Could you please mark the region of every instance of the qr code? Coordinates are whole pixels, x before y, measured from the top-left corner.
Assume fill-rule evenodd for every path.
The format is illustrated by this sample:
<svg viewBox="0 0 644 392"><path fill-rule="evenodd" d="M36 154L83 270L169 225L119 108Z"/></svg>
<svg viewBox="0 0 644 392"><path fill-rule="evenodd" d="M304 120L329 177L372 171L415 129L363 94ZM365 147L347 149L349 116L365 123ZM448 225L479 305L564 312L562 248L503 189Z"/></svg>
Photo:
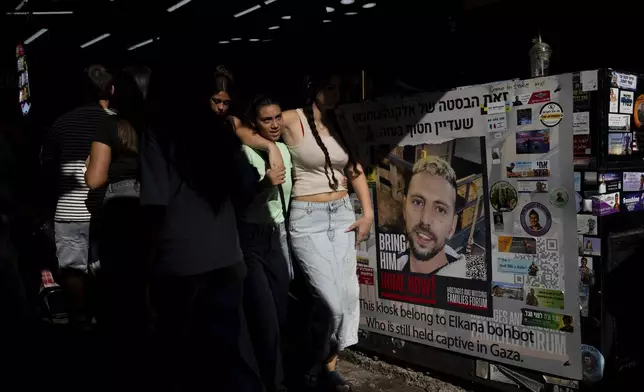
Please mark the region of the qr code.
<svg viewBox="0 0 644 392"><path fill-rule="evenodd" d="M526 277L526 286L531 287L561 290L563 286L563 272L560 264L558 244L557 239L537 238L536 241L537 248L536 255L536 265L538 269L537 274L528 274Z"/></svg>

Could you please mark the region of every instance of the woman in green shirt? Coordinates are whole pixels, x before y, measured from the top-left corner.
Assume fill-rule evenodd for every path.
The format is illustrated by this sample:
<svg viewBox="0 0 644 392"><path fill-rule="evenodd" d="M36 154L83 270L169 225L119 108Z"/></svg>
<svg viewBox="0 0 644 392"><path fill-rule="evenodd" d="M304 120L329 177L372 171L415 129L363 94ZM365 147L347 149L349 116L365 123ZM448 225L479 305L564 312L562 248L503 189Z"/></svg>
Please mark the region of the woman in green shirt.
<svg viewBox="0 0 644 392"><path fill-rule="evenodd" d="M277 141L281 138L282 112L279 103L270 97L259 96L252 103L247 114L247 122L260 136L276 144L282 156L285 168L271 169L266 152L257 150L244 145L243 150L249 161L257 170L260 176L261 188L251 204L239 214L238 228L241 246L248 271L244 286L243 304L256 358L262 379L268 392L285 391L282 359L280 343L280 331L286 321L289 285L293 272L288 250L285 222L286 211L289 204L292 184L290 153L285 145Z"/></svg>

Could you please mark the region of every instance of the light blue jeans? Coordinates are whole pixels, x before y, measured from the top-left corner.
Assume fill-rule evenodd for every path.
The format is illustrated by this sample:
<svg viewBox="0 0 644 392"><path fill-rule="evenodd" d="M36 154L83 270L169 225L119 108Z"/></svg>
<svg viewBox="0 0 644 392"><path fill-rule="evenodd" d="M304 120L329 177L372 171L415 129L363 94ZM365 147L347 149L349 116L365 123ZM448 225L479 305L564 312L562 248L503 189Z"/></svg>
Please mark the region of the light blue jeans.
<svg viewBox="0 0 644 392"><path fill-rule="evenodd" d="M355 232L345 232L356 220L351 201L348 196L338 200L322 203L291 201L289 227L293 252L309 282L327 303L333 315L333 332L341 350L358 342L359 316L359 285L356 272Z"/></svg>

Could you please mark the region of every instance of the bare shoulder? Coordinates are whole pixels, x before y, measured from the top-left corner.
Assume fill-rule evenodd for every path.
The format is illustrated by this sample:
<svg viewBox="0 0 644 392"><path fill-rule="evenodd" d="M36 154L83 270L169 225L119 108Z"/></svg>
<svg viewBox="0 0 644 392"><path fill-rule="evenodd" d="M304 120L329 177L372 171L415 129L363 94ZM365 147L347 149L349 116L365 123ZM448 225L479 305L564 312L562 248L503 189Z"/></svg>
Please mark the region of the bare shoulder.
<svg viewBox="0 0 644 392"><path fill-rule="evenodd" d="M230 119L235 127L236 128L241 127L243 125L241 121L238 117L232 115L231 114Z"/></svg>
<svg viewBox="0 0 644 392"><path fill-rule="evenodd" d="M299 123L299 116L296 110L287 110L283 112L282 111L283 123L284 121L285 131L288 132L298 129Z"/></svg>

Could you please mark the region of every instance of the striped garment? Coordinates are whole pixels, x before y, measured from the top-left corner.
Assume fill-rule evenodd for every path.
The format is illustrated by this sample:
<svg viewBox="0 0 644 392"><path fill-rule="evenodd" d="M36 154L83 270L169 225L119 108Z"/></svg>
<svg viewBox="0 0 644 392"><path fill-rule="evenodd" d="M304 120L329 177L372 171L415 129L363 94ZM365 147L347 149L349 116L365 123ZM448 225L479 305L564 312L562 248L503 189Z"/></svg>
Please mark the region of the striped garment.
<svg viewBox="0 0 644 392"><path fill-rule="evenodd" d="M42 158L43 164L56 164L58 168L58 199L54 220L59 221L68 221L85 222L90 221L92 214L97 212L100 207L100 196L89 190L85 183L83 170L86 160L89 155L91 145L99 125L106 117L115 113L108 109L104 109L97 104L79 107L63 115L57 119L48 135L43 149Z"/></svg>

